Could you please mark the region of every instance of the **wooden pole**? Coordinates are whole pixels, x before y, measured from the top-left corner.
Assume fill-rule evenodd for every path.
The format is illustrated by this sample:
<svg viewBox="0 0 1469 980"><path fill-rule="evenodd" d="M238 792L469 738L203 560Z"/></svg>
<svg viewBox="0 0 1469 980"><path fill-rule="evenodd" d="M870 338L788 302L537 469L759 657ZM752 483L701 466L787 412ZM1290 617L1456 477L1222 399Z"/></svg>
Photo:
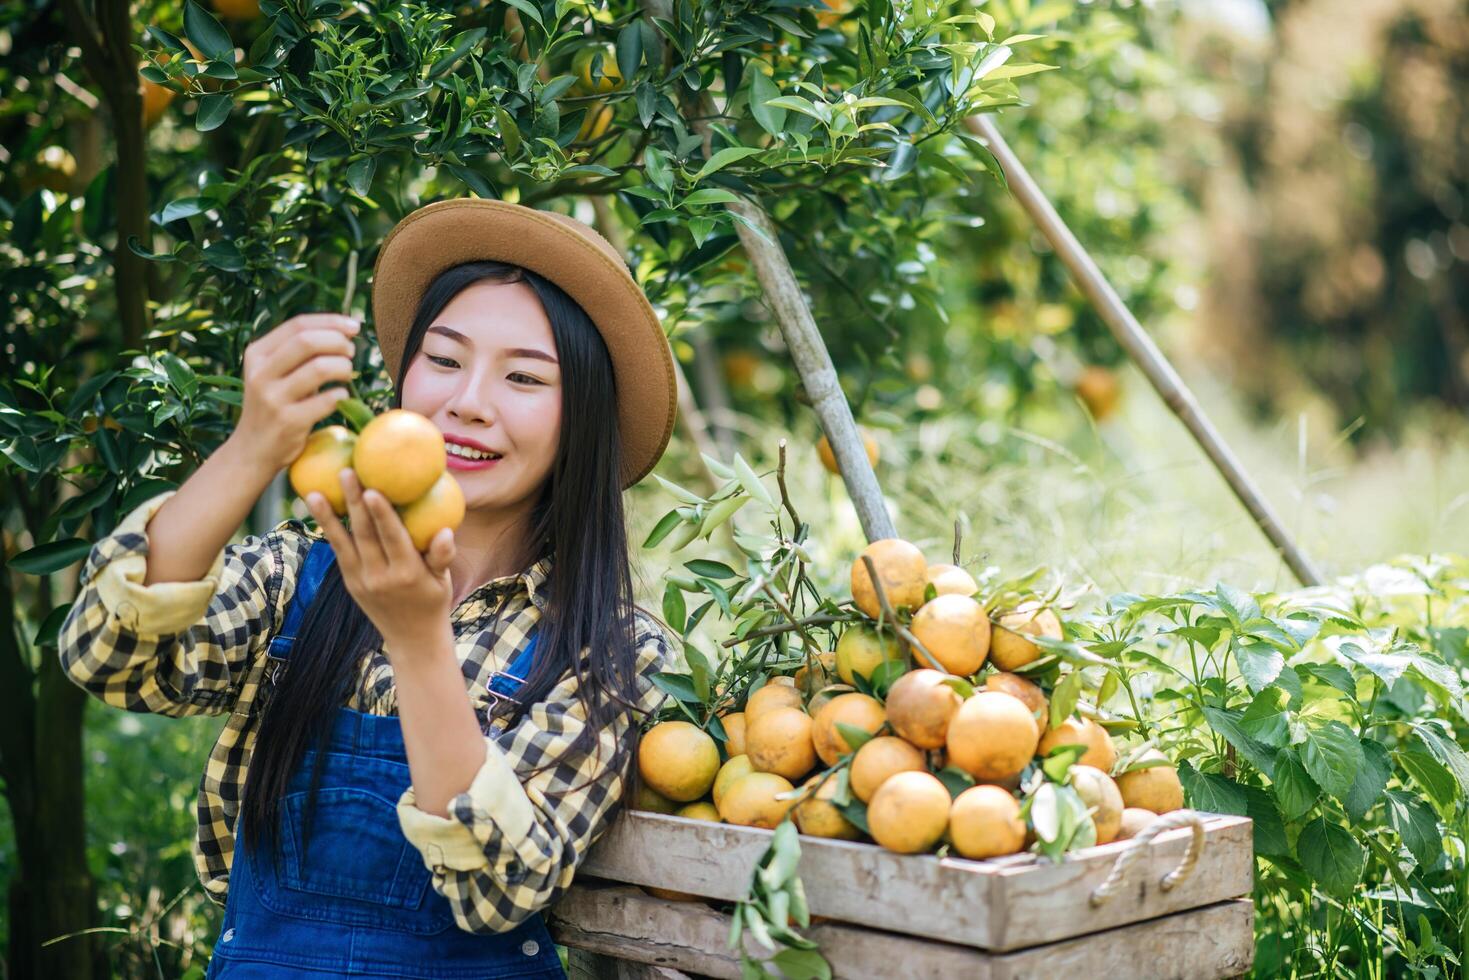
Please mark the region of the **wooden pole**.
<svg viewBox="0 0 1469 980"><path fill-rule="evenodd" d="M1006 142L988 115L976 115L965 118L966 127L985 141L1003 169L1010 190L1054 248L1077 285L1168 406L1183 423L1303 586L1322 585L1321 575L1285 529L1280 520L1164 354L1144 330Z"/></svg>
<svg viewBox="0 0 1469 980"><path fill-rule="evenodd" d="M757 278L774 312L801 381L828 440L867 541L897 537L874 471L866 455L853 415L838 381L836 370L772 223L759 204L742 199L726 206L750 224L735 222L736 231L756 273ZM708 96L702 93L689 117L693 129L703 137L706 157L710 151L712 131L707 120L716 115ZM671 0L643 0L644 9L652 15L672 20ZM750 229L753 224L765 237Z"/></svg>

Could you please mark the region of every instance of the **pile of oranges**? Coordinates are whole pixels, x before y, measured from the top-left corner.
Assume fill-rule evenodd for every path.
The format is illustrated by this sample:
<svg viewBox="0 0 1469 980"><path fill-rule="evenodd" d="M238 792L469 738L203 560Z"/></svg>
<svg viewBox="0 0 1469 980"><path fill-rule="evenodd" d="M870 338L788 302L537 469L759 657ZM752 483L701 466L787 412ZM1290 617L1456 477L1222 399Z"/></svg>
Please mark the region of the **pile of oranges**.
<svg viewBox="0 0 1469 980"><path fill-rule="evenodd" d="M338 516L347 514L347 503L338 473L343 469L352 468L364 489L376 489L394 504L418 551L426 550L435 534L443 528L457 529L465 515L465 501L458 483L447 470L447 455L442 434L430 419L409 410L393 409L371 418L356 433L343 425L330 425L312 432L302 452L287 470L293 490L303 498L313 491L322 493Z"/></svg>
<svg viewBox="0 0 1469 980"><path fill-rule="evenodd" d="M1047 691L1016 672L1043 657L1038 637L1063 638L1061 620L1038 599L1022 603L991 620L968 573L954 565L928 565L918 548L901 539L884 539L867 547L890 610L911 609L908 627L937 667L908 664L895 637L862 619L847 627L834 646L789 676L770 676L749 693L742 708L719 715L722 742L691 721L671 720L655 724L641 738L633 808L771 829L789 816L804 835L852 840L868 839L899 853L922 853L944 844L961 857L982 859L1020 852L1034 840L1019 795L1026 768L1064 745L1079 755L1064 777L1086 805L1099 844L1133 836L1157 815L1184 806L1178 771L1153 749L1114 777L1120 754L1107 731L1094 720L1074 715L1052 726ZM852 595L856 607L874 620L884 610L862 556L852 566Z"/></svg>

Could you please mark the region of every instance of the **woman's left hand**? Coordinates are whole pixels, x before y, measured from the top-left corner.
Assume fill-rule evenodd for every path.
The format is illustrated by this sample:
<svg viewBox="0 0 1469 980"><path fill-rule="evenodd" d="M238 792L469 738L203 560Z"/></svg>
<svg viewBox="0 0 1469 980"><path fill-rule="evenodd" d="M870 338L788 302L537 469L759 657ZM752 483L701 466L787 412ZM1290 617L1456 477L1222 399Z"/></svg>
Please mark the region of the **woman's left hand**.
<svg viewBox="0 0 1469 980"><path fill-rule="evenodd" d="M427 553L419 553L401 519L387 498L376 490L364 490L354 472L346 468L340 472L352 528L345 528L321 493L310 493L305 502L333 549L347 589L379 631L390 656L419 646L448 622L452 611L453 588L448 568L455 554L453 532L444 528L432 539Z"/></svg>

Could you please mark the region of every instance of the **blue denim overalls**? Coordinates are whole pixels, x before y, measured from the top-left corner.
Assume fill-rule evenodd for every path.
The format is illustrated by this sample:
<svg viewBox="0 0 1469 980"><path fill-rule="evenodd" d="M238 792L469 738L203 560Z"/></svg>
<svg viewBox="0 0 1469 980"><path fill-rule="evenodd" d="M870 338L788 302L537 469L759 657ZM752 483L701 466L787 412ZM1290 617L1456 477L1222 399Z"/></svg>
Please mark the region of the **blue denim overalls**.
<svg viewBox="0 0 1469 980"><path fill-rule="evenodd" d="M401 834L395 804L411 780L398 716L375 716L341 706L327 740L327 756L307 848L301 839L303 812L317 748L307 749L280 804L279 859L275 864L237 839L223 921L206 977L233 980L359 976L411 978L566 978L554 946L539 912L506 934L471 933L456 927L448 900L435 891L419 851ZM328 543L319 540L310 549L281 631L271 642L272 669L287 657L312 596L334 558ZM510 697L529 671L535 648L536 637L490 688Z"/></svg>

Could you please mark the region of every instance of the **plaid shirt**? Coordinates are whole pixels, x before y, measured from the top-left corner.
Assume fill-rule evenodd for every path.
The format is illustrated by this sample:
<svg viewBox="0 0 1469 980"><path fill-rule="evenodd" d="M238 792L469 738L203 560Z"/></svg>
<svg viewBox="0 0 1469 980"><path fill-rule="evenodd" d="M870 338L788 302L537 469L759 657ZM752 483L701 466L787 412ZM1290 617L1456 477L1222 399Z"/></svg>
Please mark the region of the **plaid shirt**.
<svg viewBox="0 0 1469 980"><path fill-rule="evenodd" d="M60 632L59 655L69 678L98 698L125 710L173 716L227 714L200 783L195 864L208 896L222 907L226 899L238 812L260 714L268 641L282 624L306 551L319 535L294 520L225 548L203 580L145 585L148 521L171 492L142 504L94 546L83 569L78 596ZM617 739L631 747L637 720L624 709L590 754L564 755L587 721L569 674L511 730L487 719L493 696L486 685L524 646L547 601L539 591L551 568L547 557L520 574L489 580L468 595L451 613L467 692L486 732L487 759L468 789L449 802L449 818L419 810L410 786L397 805L401 830L422 854L436 890L449 900L459 927L471 932L504 932L555 900L570 883L578 863L603 830L624 789L624 779L607 765ZM650 677L670 665L666 635L651 614L636 610L639 708L651 712L663 698ZM377 715L397 714L392 667L380 648L366 659L347 707ZM558 764L530 773L549 758L563 756Z"/></svg>

